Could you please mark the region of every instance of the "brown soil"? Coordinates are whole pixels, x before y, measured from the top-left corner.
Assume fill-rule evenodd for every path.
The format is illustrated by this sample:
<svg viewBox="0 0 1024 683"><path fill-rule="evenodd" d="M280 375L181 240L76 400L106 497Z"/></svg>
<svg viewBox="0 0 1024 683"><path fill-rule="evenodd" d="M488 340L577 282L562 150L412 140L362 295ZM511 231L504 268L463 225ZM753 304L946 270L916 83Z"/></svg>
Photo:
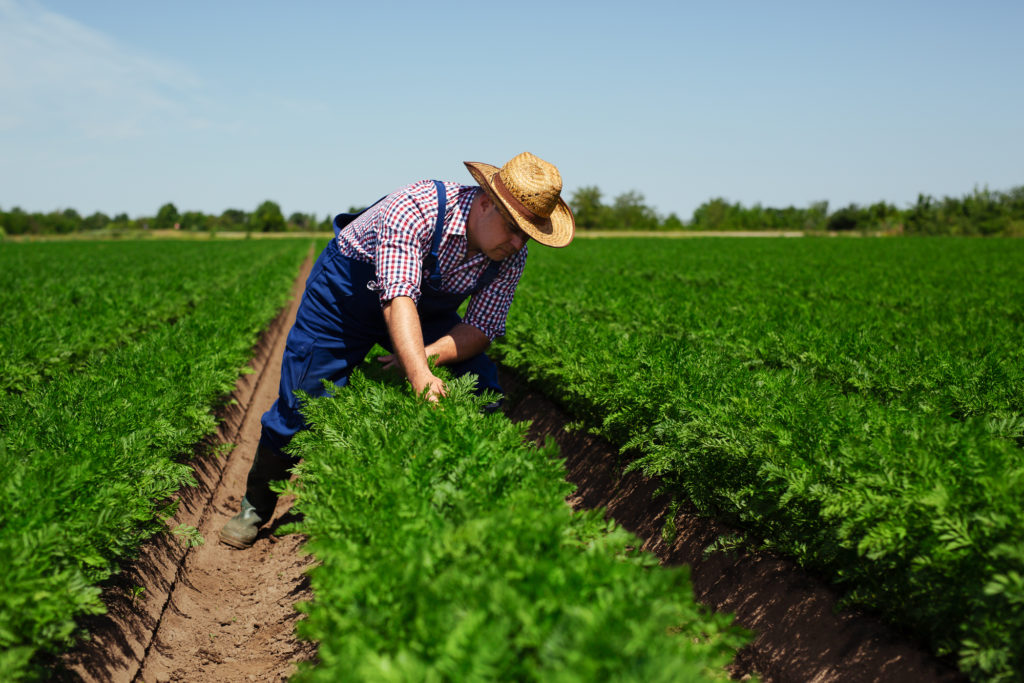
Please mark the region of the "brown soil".
<svg viewBox="0 0 1024 683"><path fill-rule="evenodd" d="M218 443L235 443L232 453L225 458L199 457L194 461L199 486L182 491L179 512L168 525L188 524L198 528L206 543L189 549L170 534L155 538L103 594L109 613L86 621L93 638L61 659L61 681L284 681L299 662L315 658L315 645L295 639L294 630L299 617L293 603L312 598L306 573L315 560L301 551L303 536L273 536L274 529L295 518L289 512L291 499L280 500L273 520L251 549L238 551L218 543L217 531L237 510L260 431L259 418L276 397L283 348L311 262L308 258L293 291L293 303L273 322L257 348L251 374L240 378L218 434L203 449ZM740 652L730 672L738 679L753 671L768 682L893 681L958 681L956 672L927 655L917 644L868 615L836 610L837 594L826 584L780 558L764 553L715 554L705 559L703 550L728 529L685 510L675 520L679 533L671 544L661 539L667 500L653 497L658 483L637 474L622 475L623 459L610 444L590 435L566 431L567 416L548 400L506 372L502 380L509 394L506 412L512 420L532 420L531 438L555 437L566 460L567 478L579 487L569 501L574 507L603 507L666 564L689 564L697 597L712 608L736 614L738 623L756 632L755 642Z"/></svg>
<svg viewBox="0 0 1024 683"><path fill-rule="evenodd" d="M109 613L85 623L93 638L63 658L63 680L117 682L285 681L297 662L313 658L316 645L296 640L294 632L299 616L293 603L313 597L305 573L314 559L299 550L304 539L300 535L272 536L273 529L290 520L291 498L279 500L274 518L250 550L235 550L218 543L217 531L237 510L245 487L245 480L260 435L260 416L276 400L283 348L313 259L307 257L293 290L292 303L273 322L257 346L251 374L241 377L232 396L232 404L219 413L223 420L217 435L200 450L218 443L236 444L228 457L203 456L193 460L199 486L181 491L179 511L169 525L187 524L198 528L206 543L188 549L172 535L160 535L144 548L140 557L103 594ZM144 589L140 596L132 598L139 586Z"/></svg>
<svg viewBox="0 0 1024 683"><path fill-rule="evenodd" d="M730 671L737 679L754 672L762 681L780 683L884 681L888 682L948 682L964 680L955 670L933 658L913 639L890 628L874 616L837 608L839 593L822 580L808 574L790 561L765 552L715 553L706 558L703 551L729 529L690 510L681 510L676 517L677 536L669 543L660 534L666 520L668 497L655 495L660 483L637 473L622 474L628 462L609 442L580 431L566 432L567 416L556 405L507 370L500 379L510 399L507 414L515 421L531 420L530 437L539 442L549 435L556 440L566 461L567 479L579 487L568 502L575 508L606 507L608 514L642 541L642 548L655 553L665 565L688 564L697 599L715 610L736 614L736 622L756 633L755 641L740 652Z"/></svg>

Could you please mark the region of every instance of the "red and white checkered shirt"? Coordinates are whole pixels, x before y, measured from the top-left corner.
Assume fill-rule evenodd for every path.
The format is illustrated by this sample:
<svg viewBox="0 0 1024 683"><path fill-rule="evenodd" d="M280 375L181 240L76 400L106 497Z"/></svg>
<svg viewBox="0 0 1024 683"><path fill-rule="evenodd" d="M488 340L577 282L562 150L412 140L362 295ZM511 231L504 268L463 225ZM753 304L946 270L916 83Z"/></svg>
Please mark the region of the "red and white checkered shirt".
<svg viewBox="0 0 1024 683"><path fill-rule="evenodd" d="M395 191L343 229L337 239L341 252L351 258L375 264L381 304L399 296L408 296L418 303L421 293L421 283L424 279L423 260L429 254L439 207L435 185L432 180L423 180ZM466 227L472 202L480 188L445 182L447 208L438 258L442 279L441 290L448 293L469 293L491 261L480 252L466 261L467 244ZM497 277L485 288L471 297L463 322L479 329L492 340L504 334L507 315L526 261L527 251L525 247L517 253L501 262Z"/></svg>

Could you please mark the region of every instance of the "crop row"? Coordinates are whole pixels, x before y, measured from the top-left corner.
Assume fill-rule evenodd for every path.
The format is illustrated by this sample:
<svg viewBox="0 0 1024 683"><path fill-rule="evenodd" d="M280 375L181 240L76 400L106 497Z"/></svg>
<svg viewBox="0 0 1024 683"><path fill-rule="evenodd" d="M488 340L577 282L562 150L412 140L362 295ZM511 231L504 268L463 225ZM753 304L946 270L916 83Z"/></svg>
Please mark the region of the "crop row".
<svg viewBox="0 0 1024 683"><path fill-rule="evenodd" d="M508 335L498 348L506 363L543 387L590 428L640 456L635 466L662 478L678 497L737 526L749 541L781 550L846 587L849 602L868 606L918 633L939 655L950 655L976 680L1016 679L1024 674L1024 514L1024 314L1024 244L962 240L753 240L584 241L558 253L537 250L511 313Z"/></svg>
<svg viewBox="0 0 1024 683"><path fill-rule="evenodd" d="M78 616L104 611L98 584L113 574L145 538L163 529L172 510L171 495L194 480L186 460L197 442L216 427L213 408L229 394L261 330L283 305L308 242L272 242L231 244L237 255L209 244L126 243L73 244L84 264L80 273L68 269L68 244L13 245L24 253L4 252L5 278L18 283L19 291L1 329L4 359L46 359L53 348L72 353L73 363L48 365L46 372L26 372L0 390L0 606L0 678L11 681L45 674L37 667L37 655L59 651L73 640ZM35 311L54 329L40 341L51 350L35 356L25 325L7 326L7 318L25 322ZM148 300L159 312L152 317L142 312ZM71 281L72 297L54 282ZM172 301L162 308L161 296Z"/></svg>
<svg viewBox="0 0 1024 683"><path fill-rule="evenodd" d="M24 390L32 381L46 377L51 368L59 373L86 360L94 353L128 341L147 329L169 323L186 314L209 294L229 286L253 267L277 258L274 253L253 242L212 242L204 247L201 258L196 258L196 245L171 241L142 246L136 242L59 242L43 244L7 244L0 254L0 310L4 311L0 348L0 390Z"/></svg>
<svg viewBox="0 0 1024 683"><path fill-rule="evenodd" d="M579 680L673 681L725 677L724 668L746 637L723 615L711 615L696 605L685 568L655 569L656 559L634 550L637 540L595 512L573 514L563 499L571 491L554 445L538 448L525 442L525 428L499 415L482 415L467 378L452 382L442 407L432 410L395 383L368 380L358 371L347 388L330 397L308 401L303 409L314 430L298 435L292 449L304 459L290 488L305 519L299 524L320 564L311 572L315 599L301 608L309 615L299 623L299 633L320 643L315 666L303 665L295 681Z"/></svg>

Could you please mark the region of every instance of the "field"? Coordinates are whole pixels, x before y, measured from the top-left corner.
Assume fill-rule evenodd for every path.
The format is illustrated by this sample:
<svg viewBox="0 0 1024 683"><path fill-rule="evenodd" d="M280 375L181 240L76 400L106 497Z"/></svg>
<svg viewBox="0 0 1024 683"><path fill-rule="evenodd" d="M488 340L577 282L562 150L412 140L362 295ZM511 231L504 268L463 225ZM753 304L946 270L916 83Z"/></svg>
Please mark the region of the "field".
<svg viewBox="0 0 1024 683"><path fill-rule="evenodd" d="M174 512L171 495L194 480L191 466L182 457L217 426L212 410L230 392L261 331L285 302L299 262L310 246L306 243L252 242L190 244L164 242L11 244L0 247L0 308L5 312L0 339L0 498L0 671L6 681L30 674L32 657L58 651L72 642L76 618L104 611L97 584L109 579ZM182 528L178 534L194 540L193 530Z"/></svg>
<svg viewBox="0 0 1024 683"><path fill-rule="evenodd" d="M1024 522L1021 499L1024 476L1024 277L1024 249L1019 242L955 240L749 240L724 242L585 241L559 253L533 250L529 286L516 297L509 333L500 346L503 359L567 408L586 428L641 456L633 465L661 478L677 498L735 526L744 538L723 540L723 547L742 542L781 551L817 572L824 572L848 592L847 601L874 609L923 637L938 654L952 656L963 670L979 680L1017 678L1024 667L1019 644L1024 636Z"/></svg>
<svg viewBox="0 0 1024 683"><path fill-rule="evenodd" d="M1024 635L1024 529L1020 495L1024 481L1024 278L1024 249L1018 241L944 240L628 239L579 241L563 251L534 248L497 357L568 412L576 430L605 438L664 488L677 508L692 506L736 530L716 547L778 552L836 583L847 604L865 607L920 639L975 680L1012 680L1024 669L1016 644ZM299 680L449 678L690 680L697 676L723 677L723 667L748 638L725 616L698 608L685 569L658 568L636 539L596 512L572 514L562 501L571 491L554 445L532 446L504 415L481 416L467 387L459 383L445 409L425 411L398 381L358 374L350 389L306 405L314 427L294 444L305 459L289 488L301 516L281 530L305 533L317 563L299 632L318 643L317 662L300 667ZM0 249L0 384L4 501L0 525L0 669L9 678L40 676L49 655L69 646L81 616L102 611L101 587L173 513L172 494L193 479L187 458L209 432L260 331L283 305L309 241L176 242L12 244ZM200 530L181 528L180 539L200 543Z"/></svg>

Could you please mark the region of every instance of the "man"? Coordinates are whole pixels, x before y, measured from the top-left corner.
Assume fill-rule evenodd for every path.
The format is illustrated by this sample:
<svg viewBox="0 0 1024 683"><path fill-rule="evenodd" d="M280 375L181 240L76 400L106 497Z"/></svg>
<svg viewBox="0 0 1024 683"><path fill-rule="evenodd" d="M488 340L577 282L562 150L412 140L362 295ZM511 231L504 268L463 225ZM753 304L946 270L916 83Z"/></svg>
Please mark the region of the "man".
<svg viewBox="0 0 1024 683"><path fill-rule="evenodd" d="M465 162L478 187L429 180L415 183L390 194L360 214L335 217L335 237L322 252L311 273L283 357L279 398L262 417L262 432L239 513L221 529L220 540L233 547L248 548L255 540L259 527L271 517L278 496L269 490L270 481L284 479L294 461L282 452L295 434L306 426L294 393L298 388L313 396L324 395L323 378L341 387L376 342L392 352L377 359L388 367L401 368L416 394L434 402L445 395L444 383L429 368L428 358L436 356L436 364L448 366L455 376L473 372L478 378L477 390L502 393L495 365L484 353L494 338L504 334L506 316L525 264L529 238L550 247L564 247L573 239L575 224L570 208L560 197L562 177L554 166L529 153L519 154L500 169L485 163ZM468 295L470 301L464 320L456 311Z"/></svg>

